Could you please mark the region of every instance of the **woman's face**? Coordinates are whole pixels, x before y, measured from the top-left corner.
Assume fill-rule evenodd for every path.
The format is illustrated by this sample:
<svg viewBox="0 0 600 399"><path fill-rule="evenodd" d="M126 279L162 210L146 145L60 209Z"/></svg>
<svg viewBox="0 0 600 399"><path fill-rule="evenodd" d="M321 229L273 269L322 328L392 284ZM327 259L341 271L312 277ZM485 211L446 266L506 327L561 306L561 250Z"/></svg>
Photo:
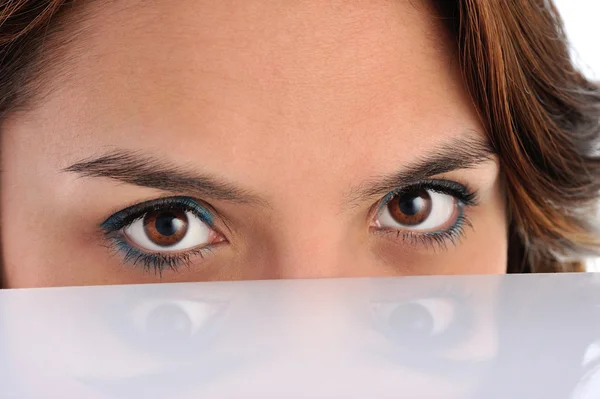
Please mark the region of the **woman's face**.
<svg viewBox="0 0 600 399"><path fill-rule="evenodd" d="M65 33L49 39L41 86L48 94L25 111L12 114L2 125L2 232L4 285L17 287L253 279L487 273L502 273L506 269L507 233L505 206L497 158L490 153L482 127L461 80L452 40L430 8L413 1L305 1L281 3L269 0L221 1L197 0L147 2L89 2L67 16Z"/></svg>

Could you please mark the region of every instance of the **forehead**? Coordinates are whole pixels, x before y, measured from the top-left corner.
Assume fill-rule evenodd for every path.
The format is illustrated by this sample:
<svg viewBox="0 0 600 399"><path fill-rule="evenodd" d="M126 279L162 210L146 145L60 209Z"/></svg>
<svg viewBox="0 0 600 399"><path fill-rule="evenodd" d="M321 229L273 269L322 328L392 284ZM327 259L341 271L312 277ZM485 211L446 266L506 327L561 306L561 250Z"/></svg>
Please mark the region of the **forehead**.
<svg viewBox="0 0 600 399"><path fill-rule="evenodd" d="M141 2L99 1L86 4L75 22L77 35L67 45L68 67L53 85L56 89L40 112L51 119L60 112L63 118L55 124L63 142L68 135L70 145L81 145L80 154L97 153L97 148L109 146L158 152L172 160L195 164L238 180L252 179L260 184L318 173L325 180L339 181L340 173L365 176L387 173L447 139L479 127L461 82L452 44L429 7L417 1L360 0L356 1L194 0Z"/></svg>

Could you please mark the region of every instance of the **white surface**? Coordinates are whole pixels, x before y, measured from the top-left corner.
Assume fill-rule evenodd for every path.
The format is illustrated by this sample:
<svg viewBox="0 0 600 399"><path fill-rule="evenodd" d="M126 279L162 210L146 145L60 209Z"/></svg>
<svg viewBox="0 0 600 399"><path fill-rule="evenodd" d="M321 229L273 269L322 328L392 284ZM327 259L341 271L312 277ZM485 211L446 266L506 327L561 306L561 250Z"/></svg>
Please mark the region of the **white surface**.
<svg viewBox="0 0 600 399"><path fill-rule="evenodd" d="M0 291L0 395L1 399L61 398L170 398L250 398L445 399L580 399L600 397L600 274L550 274L540 275L420 277L364 279L294 280L117 286Z"/></svg>

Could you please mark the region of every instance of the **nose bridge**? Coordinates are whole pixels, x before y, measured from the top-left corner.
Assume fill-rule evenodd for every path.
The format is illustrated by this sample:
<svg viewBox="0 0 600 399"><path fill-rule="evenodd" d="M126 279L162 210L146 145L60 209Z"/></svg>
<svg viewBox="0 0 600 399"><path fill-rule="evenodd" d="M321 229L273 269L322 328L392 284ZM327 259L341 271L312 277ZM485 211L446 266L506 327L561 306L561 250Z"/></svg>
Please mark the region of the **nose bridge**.
<svg viewBox="0 0 600 399"><path fill-rule="evenodd" d="M355 246L349 241L353 231L345 220L332 212L307 211L303 214L303 209L297 209L293 215L280 221L274 233L269 250L268 260L269 258L268 272L280 278L313 278L346 277L352 274L352 270L356 267L356 262L351 261Z"/></svg>
<svg viewBox="0 0 600 399"><path fill-rule="evenodd" d="M277 178L268 183L265 191L269 193L271 209L265 229L267 241L264 246L265 263L262 273L268 278L319 278L351 276L357 262L352 258L352 254L358 253L356 246L361 243L362 232L356 221L356 211L346 211L343 206L345 193L351 181L339 170L345 162L341 161L330 167L326 165L332 161L320 156L298 156L295 162L282 160ZM301 144L297 150L305 154L314 151Z"/></svg>

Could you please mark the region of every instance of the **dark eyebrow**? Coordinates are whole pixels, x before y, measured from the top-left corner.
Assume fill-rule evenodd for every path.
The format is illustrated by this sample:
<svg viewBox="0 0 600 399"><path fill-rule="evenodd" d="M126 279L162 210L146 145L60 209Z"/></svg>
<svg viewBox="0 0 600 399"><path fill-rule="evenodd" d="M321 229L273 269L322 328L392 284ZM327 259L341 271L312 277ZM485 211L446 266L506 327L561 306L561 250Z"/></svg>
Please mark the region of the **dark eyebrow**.
<svg viewBox="0 0 600 399"><path fill-rule="evenodd" d="M176 193L184 193L195 192L199 197L239 203L269 206L265 200L246 190L229 183L207 175L197 175L180 167L171 164L152 156L130 151L116 151L101 156L80 161L62 170L75 173L85 177L109 178L129 184Z"/></svg>
<svg viewBox="0 0 600 399"><path fill-rule="evenodd" d="M349 203L360 203L375 197L384 196L393 191L441 174L457 170L474 168L484 163L494 160L495 153L487 141L482 138L467 136L459 138L455 138L449 142L437 147L426 155L421 156L413 163L392 174L378 177L368 180L352 190L350 196Z"/></svg>

